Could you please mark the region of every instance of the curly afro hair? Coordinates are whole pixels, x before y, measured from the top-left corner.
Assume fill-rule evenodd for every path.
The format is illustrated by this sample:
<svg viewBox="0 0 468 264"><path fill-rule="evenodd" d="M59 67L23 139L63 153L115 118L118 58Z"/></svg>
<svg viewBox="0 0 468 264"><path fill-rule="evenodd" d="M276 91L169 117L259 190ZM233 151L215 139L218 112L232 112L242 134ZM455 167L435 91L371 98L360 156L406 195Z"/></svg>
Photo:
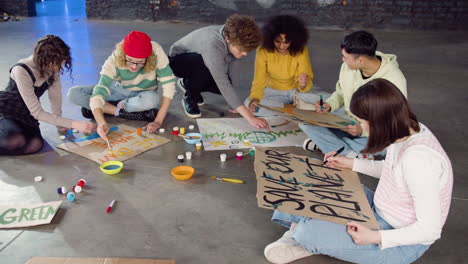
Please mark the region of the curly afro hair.
<svg viewBox="0 0 468 264"><path fill-rule="evenodd" d="M300 19L294 16L290 15L279 15L273 17L268 20L266 24L262 27L263 41L262 48L263 48L270 52L274 52L275 50L274 40L281 34L285 34L286 40L290 42L289 53L293 56L302 52L304 48L307 43L309 35L304 22Z"/></svg>

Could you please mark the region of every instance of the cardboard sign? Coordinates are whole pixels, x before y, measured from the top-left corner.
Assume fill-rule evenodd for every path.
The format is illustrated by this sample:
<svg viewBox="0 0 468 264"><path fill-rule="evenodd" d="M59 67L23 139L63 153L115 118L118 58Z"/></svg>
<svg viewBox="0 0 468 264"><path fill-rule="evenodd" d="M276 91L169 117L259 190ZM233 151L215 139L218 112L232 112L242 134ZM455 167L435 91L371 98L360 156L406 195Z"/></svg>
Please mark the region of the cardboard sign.
<svg viewBox="0 0 468 264"><path fill-rule="evenodd" d="M255 159L255 170L257 178L257 194L258 206L262 208L274 209L291 214L328 221L340 224L345 224L351 221L355 221L373 229L378 229L379 227L356 173L349 170L342 170L321 166L322 162L310 158L272 149L256 148Z"/></svg>
<svg viewBox="0 0 468 264"><path fill-rule="evenodd" d="M106 142L95 133L85 137L77 139L74 138L65 143L58 145L57 147L79 155L101 164L101 163L112 160L123 161L127 160L149 150L169 142L171 141L166 138L152 134L149 134L144 130L141 135L137 135L135 128L122 124L117 126L110 128L110 132L107 137L112 148L112 152L110 151Z"/></svg>
<svg viewBox="0 0 468 264"><path fill-rule="evenodd" d="M264 117L270 125L270 131L257 129L251 125L243 118L198 118L197 122L200 132L203 136L203 146L206 151L215 150L242 149L248 149L254 146L274 147L291 146L301 146L306 136L298 126L297 124L282 117L274 116L276 117ZM244 140L248 140L249 144L244 144Z"/></svg>
<svg viewBox="0 0 468 264"><path fill-rule="evenodd" d="M5 228L12 228L32 226L47 224L49 224L57 212L62 201L51 202L38 204L26 205L0 206L0 229Z"/></svg>
<svg viewBox="0 0 468 264"><path fill-rule="evenodd" d="M346 126L354 124L354 121L351 121L330 113L318 113L314 111L295 108L291 105L285 105L285 107L273 107L262 105L258 105L261 107L291 120L295 122L316 126L341 129L346 127Z"/></svg>
<svg viewBox="0 0 468 264"><path fill-rule="evenodd" d="M141 259L119 258L66 258L44 257L33 257L26 262L26 264L176 264L175 260L168 260L146 259Z"/></svg>

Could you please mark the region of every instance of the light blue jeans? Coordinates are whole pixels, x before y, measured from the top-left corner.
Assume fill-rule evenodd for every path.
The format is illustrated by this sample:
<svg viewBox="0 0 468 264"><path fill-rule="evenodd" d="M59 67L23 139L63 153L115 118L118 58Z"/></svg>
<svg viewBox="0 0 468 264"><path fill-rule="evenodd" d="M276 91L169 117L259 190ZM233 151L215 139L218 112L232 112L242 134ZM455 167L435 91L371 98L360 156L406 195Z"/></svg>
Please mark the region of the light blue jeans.
<svg viewBox="0 0 468 264"><path fill-rule="evenodd" d="M322 127L300 124L299 126L304 133L316 144L321 151L325 154L332 151L336 151L342 147L345 148L341 154L341 155L345 155L352 150L359 154L366 146L368 141L368 137L356 137L346 132L339 129ZM377 153L377 155L384 155L385 151L381 153Z"/></svg>
<svg viewBox="0 0 468 264"><path fill-rule="evenodd" d="M272 217L272 221L290 229L291 223L297 223L293 231L293 238L307 250L313 254L320 254L327 255L342 260L354 263L375 264L399 264L410 263L421 257L430 246L421 244L417 245L400 246L381 250L376 244L364 245L356 245L346 231L346 226L326 221L288 214L276 210ZM376 213L373 201L374 192L364 186L364 190L381 230L390 230L395 228L390 225Z"/></svg>
<svg viewBox="0 0 468 264"><path fill-rule="evenodd" d="M161 97L157 91L130 91L121 87L120 83L114 82L110 88L111 94L107 97L106 101L120 101L124 100L124 109L128 112L139 112L152 109L159 108ZM90 109L89 103L94 87L95 86L76 86L69 89L67 96L70 101L75 104L85 108Z"/></svg>
<svg viewBox="0 0 468 264"><path fill-rule="evenodd" d="M286 104L290 104L294 103L294 95L298 89L293 89L288 91L284 91L273 89L265 86L264 91L264 96L259 103L267 106L278 107L282 107ZM298 98L303 101L307 103L314 103L320 99L319 95L312 94L311 92L303 93L298 91ZM260 108L258 112L254 113L255 116L272 116L277 115L270 111ZM244 104L247 108L250 100L248 96L244 102Z"/></svg>

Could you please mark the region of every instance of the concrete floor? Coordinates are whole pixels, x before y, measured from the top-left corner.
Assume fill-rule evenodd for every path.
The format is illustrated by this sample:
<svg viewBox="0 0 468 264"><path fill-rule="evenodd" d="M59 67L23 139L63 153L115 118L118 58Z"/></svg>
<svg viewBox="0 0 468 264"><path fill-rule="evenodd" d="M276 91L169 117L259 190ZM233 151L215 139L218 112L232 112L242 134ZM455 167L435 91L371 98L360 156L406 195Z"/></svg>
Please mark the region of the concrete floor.
<svg viewBox="0 0 468 264"><path fill-rule="evenodd" d="M54 146L59 142L55 129L47 124L41 124L44 136L52 147L43 153L29 156L0 158L0 204L34 203L61 199L55 191L58 186L69 186L82 177L88 179L88 185L75 203L65 201L51 225L0 231L0 264L21 264L33 256L161 258L175 259L179 263L267 263L263 256L264 246L280 237L285 230L269 221L272 211L258 208L256 200L256 185L252 157L242 161L232 159L224 163L218 162L219 151L195 151L193 146L171 136L172 142L125 162L125 171L117 176L107 176L101 173L95 163L79 156L55 150ZM468 171L466 142L468 142L467 125L468 100L466 80L468 76L468 63L465 58L468 51L468 34L459 32L380 32L374 32L379 42L379 50L398 55L400 66L407 78L410 101L421 122L427 125L438 137L452 161L455 178L452 205L442 236L417 263L467 263L468 234L468 181L463 172ZM113 49L115 43L131 30L145 31L167 51L172 43L189 32L204 25L160 22L156 23L129 21L125 22L88 20L82 16L84 9L79 6L67 6L66 12L48 16L44 8L38 12L45 16L25 19L19 22L0 23L0 51L0 87L5 87L8 80L8 68L18 60L29 55L36 40L45 34L58 34L71 46L74 58L73 81L65 74L63 82L63 95L73 85L96 83L101 65ZM340 63L339 43L346 32L326 30L310 30L310 48L316 83L325 92L332 92L337 79ZM194 158L190 163L198 171L193 179L186 182L175 181L170 175L169 170L177 164L176 155L188 150L194 151ZM180 106L181 95L177 94L164 125L166 129L176 126L187 126L195 122L184 115ZM217 117L216 112L227 110L224 101L219 95L205 95L208 106L202 108L203 117ZM245 58L241 96L247 96L252 77L254 53ZM82 120L79 109L63 99L64 116ZM244 179L247 184L243 185L215 182L208 179L213 175ZM295 263L344 263L325 256L312 256ZM105 214L106 207L112 198L118 201L113 214ZM362 182L374 189L377 182L363 175ZM58 9L64 8L57 0L44 2ZM44 182L34 184L33 179L37 174L46 177ZM302 149L290 146L290 152L306 154ZM48 106L47 95L42 100ZM143 123L129 122L135 126Z"/></svg>

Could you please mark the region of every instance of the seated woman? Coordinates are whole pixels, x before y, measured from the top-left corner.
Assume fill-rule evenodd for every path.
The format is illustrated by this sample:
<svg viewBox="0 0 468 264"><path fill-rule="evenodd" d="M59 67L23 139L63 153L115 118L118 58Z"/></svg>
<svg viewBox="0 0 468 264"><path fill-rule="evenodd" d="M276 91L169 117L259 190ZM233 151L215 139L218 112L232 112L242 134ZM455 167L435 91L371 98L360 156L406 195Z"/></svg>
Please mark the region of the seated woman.
<svg viewBox="0 0 468 264"><path fill-rule="evenodd" d="M283 104L289 104L294 103L296 98L306 102L315 102L317 98L310 93L312 86L313 73L310 61L308 49L306 46L308 38L308 32L303 21L291 15L280 15L272 18L262 27L263 43L256 53L254 78L252 85L250 95L244 103L253 114L260 116L266 116L273 115L271 112L257 108L259 103L269 106L283 106Z"/></svg>
<svg viewBox="0 0 468 264"><path fill-rule="evenodd" d="M89 118L94 117L98 125L98 133L104 140L109 128L104 117L104 113L132 120L150 121L144 128L150 133L161 127L166 116L175 92L175 77L170 67L168 58L161 46L156 42L152 41L148 35L142 32L132 31L121 42L117 43L114 52L107 59L102 67L99 83L95 86L77 86L70 89L68 95L70 101L82 107L82 113L84 117ZM158 83L162 88L162 93L158 88Z"/></svg>
<svg viewBox="0 0 468 264"><path fill-rule="evenodd" d="M52 35L47 35L36 43L33 54L29 57L21 60L10 69L10 79L7 88L0 92L0 155L19 155L32 154L41 150L43 143L38 120L55 125L62 132L70 127L85 133L91 132L95 127L93 123L62 118L62 108L61 82L60 75L64 68L71 73L72 65L72 59L69 46L59 37ZM46 90L48 94L52 113L44 111L39 100Z"/></svg>
<svg viewBox="0 0 468 264"><path fill-rule="evenodd" d="M273 263L287 263L300 258L316 254L322 254L355 263L411 263L420 257L441 235L442 228L446 221L450 205L453 181L453 174L450 160L436 138L427 127L418 122L401 91L389 81L382 79L374 79L361 87L352 95L350 110L359 120L364 131L370 132L365 152L375 153L387 148L387 155L385 161L375 161L345 158L341 156L333 157L334 151L326 154L324 160L327 160L330 167L348 168L380 179L375 193L368 189L364 188L371 207L380 226L380 230L372 230L356 222L349 222L346 226L330 222L293 215L275 211L273 215L273 221L290 228L279 240L267 246L264 252L267 259Z"/></svg>

